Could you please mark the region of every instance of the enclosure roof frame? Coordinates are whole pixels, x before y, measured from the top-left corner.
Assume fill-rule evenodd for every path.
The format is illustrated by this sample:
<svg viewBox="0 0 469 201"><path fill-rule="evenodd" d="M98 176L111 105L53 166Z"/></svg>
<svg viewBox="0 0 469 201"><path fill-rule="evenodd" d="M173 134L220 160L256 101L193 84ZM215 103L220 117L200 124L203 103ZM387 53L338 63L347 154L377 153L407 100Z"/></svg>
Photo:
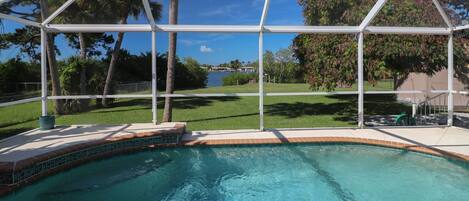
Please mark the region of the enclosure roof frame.
<svg viewBox="0 0 469 201"><path fill-rule="evenodd" d="M362 21L359 26L310 26L306 25L300 26L265 26L267 15L270 5L270 0L265 0L260 20L258 26L247 25L172 25L156 24L150 8L148 0L142 0L143 5L148 22L148 24L140 24L136 25L132 24L48 24L70 6L71 4L76 3L76 0L67 0L53 13L45 20L41 23L36 22L11 15L0 13L0 18L14 21L28 26L43 27L46 32L64 33L75 32L93 32L97 33L104 32L149 32L153 31L168 32L220 32L243 33L265 32L276 33L322 33L326 34L349 33L357 33L361 32L377 34L408 34L449 35L451 32L469 29L469 25L453 26L447 14L437 0L432 0L434 5L440 13L440 16L445 22L448 27L403 27L399 26L393 27L373 26L367 27L369 25L387 2L387 0L377 0L373 7ZM1 4L9 0L0 0Z"/></svg>

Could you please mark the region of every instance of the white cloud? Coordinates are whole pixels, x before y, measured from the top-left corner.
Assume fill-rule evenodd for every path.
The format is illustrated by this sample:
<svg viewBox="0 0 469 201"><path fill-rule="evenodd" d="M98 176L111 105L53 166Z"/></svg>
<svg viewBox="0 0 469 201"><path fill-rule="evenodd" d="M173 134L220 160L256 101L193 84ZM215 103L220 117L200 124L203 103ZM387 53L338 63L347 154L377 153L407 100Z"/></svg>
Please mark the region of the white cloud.
<svg viewBox="0 0 469 201"><path fill-rule="evenodd" d="M207 43L207 41L205 40L192 40L184 39L180 39L177 41L186 46L188 46L197 45Z"/></svg>
<svg viewBox="0 0 469 201"><path fill-rule="evenodd" d="M213 43L211 42L221 41L233 38L233 36L232 34L228 34L210 33L212 34L208 34L202 37L198 37L194 38L195 37L187 38L178 38L178 45L179 43L185 46L197 46L202 45L206 47L207 47L207 43Z"/></svg>
<svg viewBox="0 0 469 201"><path fill-rule="evenodd" d="M235 9L239 9L240 5L238 4L230 4L214 9L213 9L210 11L200 13L199 15L205 17L219 16L220 15L230 16L234 15L233 12L237 10Z"/></svg>
<svg viewBox="0 0 469 201"><path fill-rule="evenodd" d="M201 45L200 47L200 51L204 53L208 53L213 52L212 48L208 47L205 45Z"/></svg>

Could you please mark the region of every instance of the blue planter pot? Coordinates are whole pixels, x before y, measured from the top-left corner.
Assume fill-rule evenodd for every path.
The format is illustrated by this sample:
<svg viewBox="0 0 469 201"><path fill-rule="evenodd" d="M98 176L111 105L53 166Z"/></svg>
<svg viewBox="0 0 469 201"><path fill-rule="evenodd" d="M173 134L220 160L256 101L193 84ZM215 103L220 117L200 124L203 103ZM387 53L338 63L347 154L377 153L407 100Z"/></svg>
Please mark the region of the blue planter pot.
<svg viewBox="0 0 469 201"><path fill-rule="evenodd" d="M55 126L55 116L41 116L39 119L40 130L46 130L53 129Z"/></svg>

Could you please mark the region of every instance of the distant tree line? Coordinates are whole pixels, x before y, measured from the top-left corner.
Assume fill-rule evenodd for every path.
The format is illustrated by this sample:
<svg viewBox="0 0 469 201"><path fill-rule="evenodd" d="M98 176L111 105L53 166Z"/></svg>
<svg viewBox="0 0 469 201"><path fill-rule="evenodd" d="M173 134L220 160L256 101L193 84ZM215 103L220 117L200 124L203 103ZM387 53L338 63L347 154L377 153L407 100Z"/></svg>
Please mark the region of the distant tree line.
<svg viewBox="0 0 469 201"><path fill-rule="evenodd" d="M40 82L40 67L39 63L31 63L22 61L16 58L13 58L0 63L0 94L3 94L16 92L19 90L23 90L25 89L15 87L15 84L21 82Z"/></svg>
<svg viewBox="0 0 469 201"><path fill-rule="evenodd" d="M223 78L223 86L238 85L242 85L250 83L254 83L258 81L258 75L255 73L245 73L235 72Z"/></svg>
<svg viewBox="0 0 469 201"><path fill-rule="evenodd" d="M137 20L140 16L144 16L144 10L140 0L90 1L82 0L78 0L69 6L66 11L57 16L52 23L89 24L101 23L102 24L127 24L128 18L133 18ZM84 60L90 59L94 55L99 53L98 48L103 48L110 53L111 57L108 64L104 88L102 92L103 95L109 94L114 75L115 68L124 36L124 32L119 32L115 39L110 35L104 33L94 34L76 33L64 34L69 42L69 46L79 49L79 59ZM10 0L0 4L0 13L17 15L19 17L35 21L40 22L48 18L51 13L62 5L64 1L32 0ZM16 29L14 33L3 34L1 37L0 48L4 49L14 46L19 47L20 51L27 54L33 59L38 59L37 51L40 44L40 30L34 27L26 26L21 28ZM56 56L60 54L55 44L55 38L58 34L48 33L45 45L47 50L48 70L49 78L51 85L51 95L57 96L61 95L62 89L59 77L58 62ZM161 17L162 4L155 2L149 2L155 21ZM81 93L86 93L86 85L87 81L86 72L81 72L79 85ZM63 114L63 100L54 100L54 109L56 114ZM107 99L102 99L102 104L107 107ZM80 69L85 71L85 68Z"/></svg>
<svg viewBox="0 0 469 201"><path fill-rule="evenodd" d="M265 77L266 82L281 83L304 83L304 71L300 68L300 64L294 54L292 47L281 49L276 52L268 51L264 52L263 61Z"/></svg>
<svg viewBox="0 0 469 201"><path fill-rule="evenodd" d="M104 89L108 64L112 56L108 54L107 56L101 59L91 58L83 60L78 57L71 57L62 61L58 61L58 69L62 95L83 95L83 87L85 87L87 94L100 94ZM130 82L151 81L151 52L142 53L137 55L131 54L127 50L121 49L119 54L119 58L116 63L116 70L114 79L110 86L110 95L115 93L115 87L118 82ZM8 83L40 81L40 64L37 62L29 62L23 61L19 58L15 58L6 61L0 64L0 93L14 92L17 90L14 86ZM175 89L189 89L206 87L207 81L207 71L201 68L199 63L194 59L190 58L186 58L182 61L176 57L175 79L176 77ZM157 54L157 82L158 90L163 90L166 88L167 54ZM61 108L64 113L69 113L83 111L89 106L89 100L83 99L73 100L64 100ZM84 76L87 78L84 86L81 79ZM100 101L95 102L100 105ZM81 74L86 72L86 75Z"/></svg>
<svg viewBox="0 0 469 201"><path fill-rule="evenodd" d="M300 64L291 46L290 47L281 49L275 52L267 50L263 56L264 82L279 83L305 83L304 69L300 67ZM233 73L223 78L223 85L239 85L246 84L258 81L258 77L257 73ZM253 67L254 67L258 73L258 61L251 62L245 62L239 63L239 65ZM236 67L238 60L234 60L224 64L228 67L235 65Z"/></svg>

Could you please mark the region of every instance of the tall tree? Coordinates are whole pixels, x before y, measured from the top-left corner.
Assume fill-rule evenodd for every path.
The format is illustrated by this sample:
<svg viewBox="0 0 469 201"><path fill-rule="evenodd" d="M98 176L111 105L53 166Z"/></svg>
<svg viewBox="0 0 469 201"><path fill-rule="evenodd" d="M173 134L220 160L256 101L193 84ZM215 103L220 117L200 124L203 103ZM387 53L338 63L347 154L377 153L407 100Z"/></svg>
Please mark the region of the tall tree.
<svg viewBox="0 0 469 201"><path fill-rule="evenodd" d="M117 0L115 1L108 1L104 2L105 6L102 7L109 13L113 13L115 16L119 24L127 24L128 17L133 17L136 21L144 12L141 0ZM104 88L103 92L103 96L110 94L112 82L115 70L116 64L118 60L119 54L124 37L124 32L119 32L111 54L111 59L109 65L108 71ZM153 2L150 2L150 6L152 11L153 17L157 20L161 17L161 4ZM102 98L102 106L108 106L108 99Z"/></svg>
<svg viewBox="0 0 469 201"><path fill-rule="evenodd" d="M296 57L294 56L294 52L291 46L287 47L289 48L279 49L275 54L275 58L277 65L278 71L278 82L282 83L295 82L302 82L303 80L303 73L300 68L297 61Z"/></svg>
<svg viewBox="0 0 469 201"><path fill-rule="evenodd" d="M430 75L446 67L446 45L448 40L446 36L416 35L377 35L365 34L364 55L365 79L372 83L381 78L384 69L392 72L402 82L410 72L418 72ZM306 78L313 89L322 88L332 90L340 84L351 84L356 81L357 65L357 48L356 35L336 35L300 34L294 40L294 49L303 69L308 74ZM356 1L352 0L340 1L308 0L298 0L299 4L303 7L303 13L306 25L359 25L375 2L374 0L368 0ZM394 1L388 1L372 22L373 25L382 26L419 26L442 27L446 26L438 12L431 1L398 0ZM455 62L456 69L460 69L461 63ZM455 55L455 61L463 61L457 57L461 55ZM455 43L456 51L462 48Z"/></svg>
<svg viewBox="0 0 469 201"><path fill-rule="evenodd" d="M57 96L61 95L61 90L58 70L55 49L55 37L52 33L47 33L46 42L47 55L47 59L49 67L49 71L51 79L52 87L52 94L53 96ZM41 0L41 14L42 20L44 20L50 15L48 1L46 0ZM63 101L61 100L55 100L55 110L57 114L63 114Z"/></svg>
<svg viewBox="0 0 469 201"><path fill-rule="evenodd" d="M53 1L52 3L46 0L11 0L0 4L0 13L11 14L33 21L41 21L45 19L49 16L52 9L50 8L60 5L64 1ZM51 95L56 96L61 95L61 90L57 66L56 54L57 50L55 44L55 35L48 32L46 42L47 58L52 88ZM20 51L27 52L29 56L35 55L34 50L39 44L39 31L37 28L25 27L26 28L17 29L15 33L18 37L20 36L24 38L18 38L10 37L10 42L22 46L23 49ZM62 100L54 100L54 108L56 114L62 114L63 112L62 108L63 102ZM24 40L27 36L31 36L31 38Z"/></svg>
<svg viewBox="0 0 469 201"><path fill-rule="evenodd" d="M166 94L173 94L174 90L174 84L175 80L174 80L176 61L177 32L170 32L169 35L168 59L167 67ZM170 0L169 11L169 24L174 25L172 24L177 24L178 18L178 0ZM163 116L163 122L168 122L172 121L172 109L173 107L172 102L172 98L167 96L165 99L165 104Z"/></svg>
<svg viewBox="0 0 469 201"><path fill-rule="evenodd" d="M112 17L106 12L102 12L106 4L98 1L77 0L77 1L68 7L67 9L54 19L54 23L77 24L112 23ZM65 34L70 46L79 50L79 59L83 61L88 59L90 56L99 55L102 53L96 49L102 47L107 50L109 45L114 42L112 36L105 33L85 33L79 32L77 33L71 33ZM87 71L89 67L85 65L80 65L80 82L79 86L80 90L80 94L88 94L87 89ZM76 108L82 108L89 103L89 99L82 99L80 100L75 100L72 102L83 105Z"/></svg>
<svg viewBox="0 0 469 201"><path fill-rule="evenodd" d="M27 26L20 28L14 30L16 31L9 33L5 33L0 35L3 45L0 45L0 49L16 48L20 50L17 55L17 59L25 56L30 58L29 59L34 62L40 62L40 54L39 50L40 42L40 29L33 27Z"/></svg>

